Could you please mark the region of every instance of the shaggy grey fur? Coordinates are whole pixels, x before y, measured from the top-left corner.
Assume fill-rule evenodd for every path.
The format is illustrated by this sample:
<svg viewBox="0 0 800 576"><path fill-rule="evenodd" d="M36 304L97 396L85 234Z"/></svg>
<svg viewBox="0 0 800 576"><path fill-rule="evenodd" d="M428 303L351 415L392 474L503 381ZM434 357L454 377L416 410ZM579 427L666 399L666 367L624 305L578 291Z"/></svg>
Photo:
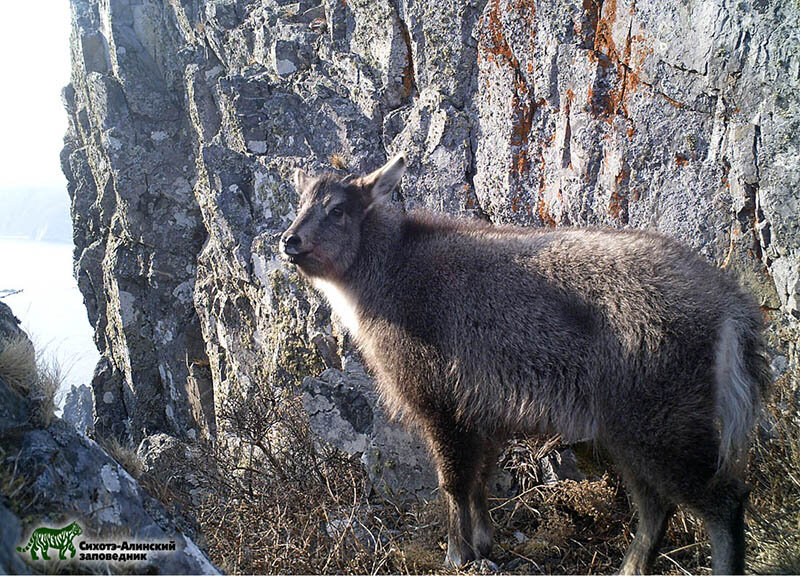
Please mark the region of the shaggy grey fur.
<svg viewBox="0 0 800 576"><path fill-rule="evenodd" d="M622 566L622 572L647 572L655 556L668 518L677 503L689 505L706 520L713 545L713 571L731 573L744 571L743 508L747 493L739 468L770 377L763 354L761 311L735 281L672 240L650 232L579 229L539 230L492 226L425 214L407 214L387 199L406 168L401 156L365 178L295 175L302 202L296 220L283 236L282 251L325 295L350 332L376 378L381 393L391 411L417 424L429 445L450 510L447 562L457 567L491 552L491 527L486 504L486 480L501 444L513 433L560 433L567 441L592 440L606 449L625 478L639 509L639 529Z"/></svg>

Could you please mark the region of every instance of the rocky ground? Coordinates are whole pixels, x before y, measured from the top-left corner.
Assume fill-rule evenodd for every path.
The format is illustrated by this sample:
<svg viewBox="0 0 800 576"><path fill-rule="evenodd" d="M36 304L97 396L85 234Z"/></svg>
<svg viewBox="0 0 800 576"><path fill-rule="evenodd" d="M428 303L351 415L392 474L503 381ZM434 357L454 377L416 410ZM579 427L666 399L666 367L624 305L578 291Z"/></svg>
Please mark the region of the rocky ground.
<svg viewBox="0 0 800 576"><path fill-rule="evenodd" d="M128 472L96 443L64 420L42 413L41 384L36 366L23 366L34 357L24 352L33 348L8 306L0 302L0 527L0 572L8 574L60 572L66 570L81 572L86 570L118 572L128 570L144 573L154 570L164 573L216 573L216 569L187 533L183 533L161 504L146 492ZM155 554L146 562L127 563L103 562L83 563L80 569L66 568L56 560L46 563L17 552L14 547L24 547L31 532L41 526L54 528L66 525L75 520L83 527L83 539L175 542L175 552ZM13 362L22 356L24 362Z"/></svg>

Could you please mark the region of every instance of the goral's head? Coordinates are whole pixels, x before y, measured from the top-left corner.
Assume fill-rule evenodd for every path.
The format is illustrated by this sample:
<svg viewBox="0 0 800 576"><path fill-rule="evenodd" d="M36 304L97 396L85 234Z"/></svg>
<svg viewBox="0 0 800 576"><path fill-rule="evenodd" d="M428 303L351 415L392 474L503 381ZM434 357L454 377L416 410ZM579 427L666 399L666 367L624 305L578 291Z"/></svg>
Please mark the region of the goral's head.
<svg viewBox="0 0 800 576"><path fill-rule="evenodd" d="M405 170L405 158L401 155L390 160L386 165L368 175L342 177L332 174L311 177L298 169L294 175L294 184L300 196L298 215L292 224L281 237L280 250L283 257L298 267L301 272L310 277L333 279L339 277L350 267L358 252L362 236L362 223L369 211L377 208L390 197L391 192L400 180Z"/></svg>

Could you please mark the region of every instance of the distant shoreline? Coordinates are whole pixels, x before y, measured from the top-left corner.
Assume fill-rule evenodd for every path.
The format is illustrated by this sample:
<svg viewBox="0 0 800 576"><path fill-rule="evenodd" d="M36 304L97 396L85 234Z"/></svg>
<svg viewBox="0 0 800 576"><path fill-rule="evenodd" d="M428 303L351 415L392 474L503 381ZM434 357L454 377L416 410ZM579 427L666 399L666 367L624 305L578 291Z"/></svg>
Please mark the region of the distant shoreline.
<svg viewBox="0 0 800 576"><path fill-rule="evenodd" d="M39 239L33 238L28 235L8 235L0 234L0 241L22 241L36 243L50 244L64 246L74 246L72 241L45 239L47 238Z"/></svg>

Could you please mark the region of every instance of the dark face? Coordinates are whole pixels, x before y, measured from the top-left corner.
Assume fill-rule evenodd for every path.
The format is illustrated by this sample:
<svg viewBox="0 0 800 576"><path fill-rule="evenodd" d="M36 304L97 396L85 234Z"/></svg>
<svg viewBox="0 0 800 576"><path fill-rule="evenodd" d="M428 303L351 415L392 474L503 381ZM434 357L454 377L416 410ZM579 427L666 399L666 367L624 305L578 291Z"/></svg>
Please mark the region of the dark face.
<svg viewBox="0 0 800 576"><path fill-rule="evenodd" d="M280 254L307 276L333 279L341 276L351 264L358 250L361 235L360 230L365 211L368 205L366 198L368 194L360 184L360 180L351 178L343 179L332 175L310 178L299 173L295 180L300 196L297 218L282 236L280 243Z"/></svg>
<svg viewBox="0 0 800 576"><path fill-rule="evenodd" d="M341 278L353 262L358 252L361 239L361 226L367 212L386 202L405 171L405 158L400 155L393 158L379 169L365 176L343 178L329 174L318 177L309 177L299 170L295 172L294 185L300 195L298 214L295 220L282 236L280 243L280 251L282 256L297 267L305 276L334 280Z"/></svg>

